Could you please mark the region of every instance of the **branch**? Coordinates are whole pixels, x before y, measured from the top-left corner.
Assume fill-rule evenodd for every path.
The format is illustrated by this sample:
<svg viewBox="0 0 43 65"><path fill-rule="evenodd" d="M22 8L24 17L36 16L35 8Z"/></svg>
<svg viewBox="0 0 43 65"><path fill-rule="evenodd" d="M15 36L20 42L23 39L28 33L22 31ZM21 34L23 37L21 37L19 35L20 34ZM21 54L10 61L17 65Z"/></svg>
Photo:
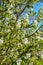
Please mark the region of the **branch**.
<svg viewBox="0 0 43 65"><path fill-rule="evenodd" d="M28 52L31 47L32 49L32 43L30 46L28 45L24 48L22 52L18 57L19 59L21 57Z"/></svg>
<svg viewBox="0 0 43 65"><path fill-rule="evenodd" d="M29 49L32 47L32 45L29 46L26 46L26 48L25 48L26 51L23 51L18 57L19 58L21 57L28 52ZM31 35L27 36L29 37L32 36L34 33L36 33L40 28L41 27L43 22L40 22L38 28ZM27 49L27 50L26 49Z"/></svg>
<svg viewBox="0 0 43 65"><path fill-rule="evenodd" d="M24 11L26 9L27 3L26 3L23 9L19 10L21 11L16 15L17 21L19 17Z"/></svg>
<svg viewBox="0 0 43 65"><path fill-rule="evenodd" d="M34 32L27 37L29 37L35 34L41 27L43 23L43 22L41 22L38 24L38 28L37 29L33 31Z"/></svg>

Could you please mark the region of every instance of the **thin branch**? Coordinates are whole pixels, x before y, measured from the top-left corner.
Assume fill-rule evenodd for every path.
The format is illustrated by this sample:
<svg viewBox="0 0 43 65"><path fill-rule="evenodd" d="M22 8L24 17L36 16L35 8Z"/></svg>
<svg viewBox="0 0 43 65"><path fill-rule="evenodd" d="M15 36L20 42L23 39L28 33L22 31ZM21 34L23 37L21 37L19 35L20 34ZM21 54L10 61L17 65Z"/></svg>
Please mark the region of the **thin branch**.
<svg viewBox="0 0 43 65"><path fill-rule="evenodd" d="M17 21L19 17L24 11L26 9L27 3L26 3L23 9L19 10L21 11L16 15Z"/></svg>
<svg viewBox="0 0 43 65"><path fill-rule="evenodd" d="M28 38L29 37L35 34L41 27L43 22L41 22L37 25L39 25L37 29L33 31L33 33L28 36L27 34Z"/></svg>
<svg viewBox="0 0 43 65"><path fill-rule="evenodd" d="M27 50L22 52L18 57L19 59L21 57L28 52L28 51L32 46L33 45L29 46L26 46L26 48ZM30 35L28 37L32 36L34 34L39 30L42 25L42 22L38 23L40 24L38 28Z"/></svg>

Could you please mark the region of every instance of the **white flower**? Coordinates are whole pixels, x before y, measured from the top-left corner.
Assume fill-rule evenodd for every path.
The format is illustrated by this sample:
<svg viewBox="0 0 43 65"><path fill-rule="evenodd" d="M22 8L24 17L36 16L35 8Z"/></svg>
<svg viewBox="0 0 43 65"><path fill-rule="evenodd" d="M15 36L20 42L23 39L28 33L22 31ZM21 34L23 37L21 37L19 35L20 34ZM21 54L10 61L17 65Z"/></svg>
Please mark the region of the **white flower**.
<svg viewBox="0 0 43 65"><path fill-rule="evenodd" d="M16 27L18 30L21 26L21 22L17 22Z"/></svg>
<svg viewBox="0 0 43 65"><path fill-rule="evenodd" d="M26 30L27 29L22 29L25 35L27 33Z"/></svg>
<svg viewBox="0 0 43 65"><path fill-rule="evenodd" d="M43 40L43 38L42 38L39 36L37 36L37 39Z"/></svg>
<svg viewBox="0 0 43 65"><path fill-rule="evenodd" d="M37 23L37 20L34 20L34 24L37 25L38 21Z"/></svg>
<svg viewBox="0 0 43 65"><path fill-rule="evenodd" d="M12 14L14 12L10 10L9 13L10 14Z"/></svg>
<svg viewBox="0 0 43 65"><path fill-rule="evenodd" d="M28 24L29 22L29 15L27 14L26 13L25 18L27 22Z"/></svg>
<svg viewBox="0 0 43 65"><path fill-rule="evenodd" d="M16 37L16 34L12 35L15 37Z"/></svg>
<svg viewBox="0 0 43 65"><path fill-rule="evenodd" d="M28 53L26 55L28 59L31 55L31 53Z"/></svg>
<svg viewBox="0 0 43 65"><path fill-rule="evenodd" d="M38 39L40 39L40 36L35 37Z"/></svg>
<svg viewBox="0 0 43 65"><path fill-rule="evenodd" d="M40 13L41 11L43 14L43 7L41 7L40 9Z"/></svg>
<svg viewBox="0 0 43 65"><path fill-rule="evenodd" d="M12 30L8 29L7 32L10 32Z"/></svg>
<svg viewBox="0 0 43 65"><path fill-rule="evenodd" d="M12 27L11 29L13 30L15 28Z"/></svg>
<svg viewBox="0 0 43 65"><path fill-rule="evenodd" d="M13 4L9 5L12 7L10 8L13 8Z"/></svg>
<svg viewBox="0 0 43 65"><path fill-rule="evenodd" d="M11 6L9 4L10 8L8 8L9 15L10 14L14 13L12 12L14 11L10 10Z"/></svg>
<svg viewBox="0 0 43 65"><path fill-rule="evenodd" d="M21 42L20 42L16 45L21 46L22 46Z"/></svg>
<svg viewBox="0 0 43 65"><path fill-rule="evenodd" d="M3 39L0 39L0 43L3 43Z"/></svg>
<svg viewBox="0 0 43 65"><path fill-rule="evenodd" d="M31 11L33 11L33 8L31 8Z"/></svg>
<svg viewBox="0 0 43 65"><path fill-rule="evenodd" d="M43 54L41 54L41 59L43 59Z"/></svg>
<svg viewBox="0 0 43 65"><path fill-rule="evenodd" d="M12 30L8 29L3 30L7 33L8 33Z"/></svg>
<svg viewBox="0 0 43 65"><path fill-rule="evenodd" d="M39 52L41 59L43 59L43 50Z"/></svg>
<svg viewBox="0 0 43 65"><path fill-rule="evenodd" d="M21 65L20 64L22 60L20 59L17 60L17 65Z"/></svg>
<svg viewBox="0 0 43 65"><path fill-rule="evenodd" d="M9 1L12 2L12 0Z"/></svg>
<svg viewBox="0 0 43 65"><path fill-rule="evenodd" d="M26 38L24 38L23 41L24 44L28 44L28 39Z"/></svg>
<svg viewBox="0 0 43 65"><path fill-rule="evenodd" d="M29 65L33 65L33 62L32 62L30 63L29 64Z"/></svg>
<svg viewBox="0 0 43 65"><path fill-rule="evenodd" d="M43 38L40 37L41 40L43 40Z"/></svg>
<svg viewBox="0 0 43 65"><path fill-rule="evenodd" d="M5 25L8 25L8 22L5 22Z"/></svg>
<svg viewBox="0 0 43 65"><path fill-rule="evenodd" d="M28 59L31 55L31 53L27 53L25 57L25 59Z"/></svg>

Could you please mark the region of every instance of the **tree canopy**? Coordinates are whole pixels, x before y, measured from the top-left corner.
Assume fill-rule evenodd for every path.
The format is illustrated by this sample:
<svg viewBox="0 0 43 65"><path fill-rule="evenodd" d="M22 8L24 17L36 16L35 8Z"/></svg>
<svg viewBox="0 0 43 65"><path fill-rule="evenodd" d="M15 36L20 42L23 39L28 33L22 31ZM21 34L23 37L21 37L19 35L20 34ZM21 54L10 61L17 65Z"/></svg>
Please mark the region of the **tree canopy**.
<svg viewBox="0 0 43 65"><path fill-rule="evenodd" d="M37 15L36 16L36 12L33 11L33 7L35 3L39 2L39 0L0 0L0 65L43 65L43 31L42 33L43 29L42 31L43 27L43 7L40 8ZM29 10L29 13L23 18L19 18L26 8L30 9ZM30 19L34 16L35 18L31 24L29 23Z"/></svg>

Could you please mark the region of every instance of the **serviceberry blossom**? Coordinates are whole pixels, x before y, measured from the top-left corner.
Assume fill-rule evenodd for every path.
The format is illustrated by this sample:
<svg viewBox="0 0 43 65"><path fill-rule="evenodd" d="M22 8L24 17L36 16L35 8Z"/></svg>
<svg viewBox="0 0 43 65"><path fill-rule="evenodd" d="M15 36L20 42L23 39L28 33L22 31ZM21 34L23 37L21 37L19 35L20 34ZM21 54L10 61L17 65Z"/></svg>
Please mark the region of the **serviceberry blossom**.
<svg viewBox="0 0 43 65"><path fill-rule="evenodd" d="M27 22L28 24L29 22L29 15L27 14L26 13L25 18Z"/></svg>
<svg viewBox="0 0 43 65"><path fill-rule="evenodd" d="M43 54L41 54L41 59L43 59Z"/></svg>
<svg viewBox="0 0 43 65"><path fill-rule="evenodd" d="M16 27L18 30L21 26L21 22L17 22Z"/></svg>
<svg viewBox="0 0 43 65"><path fill-rule="evenodd" d="M3 43L3 39L0 39L0 43L2 44Z"/></svg>
<svg viewBox="0 0 43 65"><path fill-rule="evenodd" d="M17 65L21 65L20 64L22 60L20 59L17 60Z"/></svg>
<svg viewBox="0 0 43 65"><path fill-rule="evenodd" d="M31 53L27 53L25 57L25 59L27 59L31 57Z"/></svg>
<svg viewBox="0 0 43 65"><path fill-rule="evenodd" d="M34 24L37 25L38 21L37 23L37 20L34 20Z"/></svg>
<svg viewBox="0 0 43 65"><path fill-rule="evenodd" d="M26 38L24 38L23 41L24 44L28 44L28 39Z"/></svg>

